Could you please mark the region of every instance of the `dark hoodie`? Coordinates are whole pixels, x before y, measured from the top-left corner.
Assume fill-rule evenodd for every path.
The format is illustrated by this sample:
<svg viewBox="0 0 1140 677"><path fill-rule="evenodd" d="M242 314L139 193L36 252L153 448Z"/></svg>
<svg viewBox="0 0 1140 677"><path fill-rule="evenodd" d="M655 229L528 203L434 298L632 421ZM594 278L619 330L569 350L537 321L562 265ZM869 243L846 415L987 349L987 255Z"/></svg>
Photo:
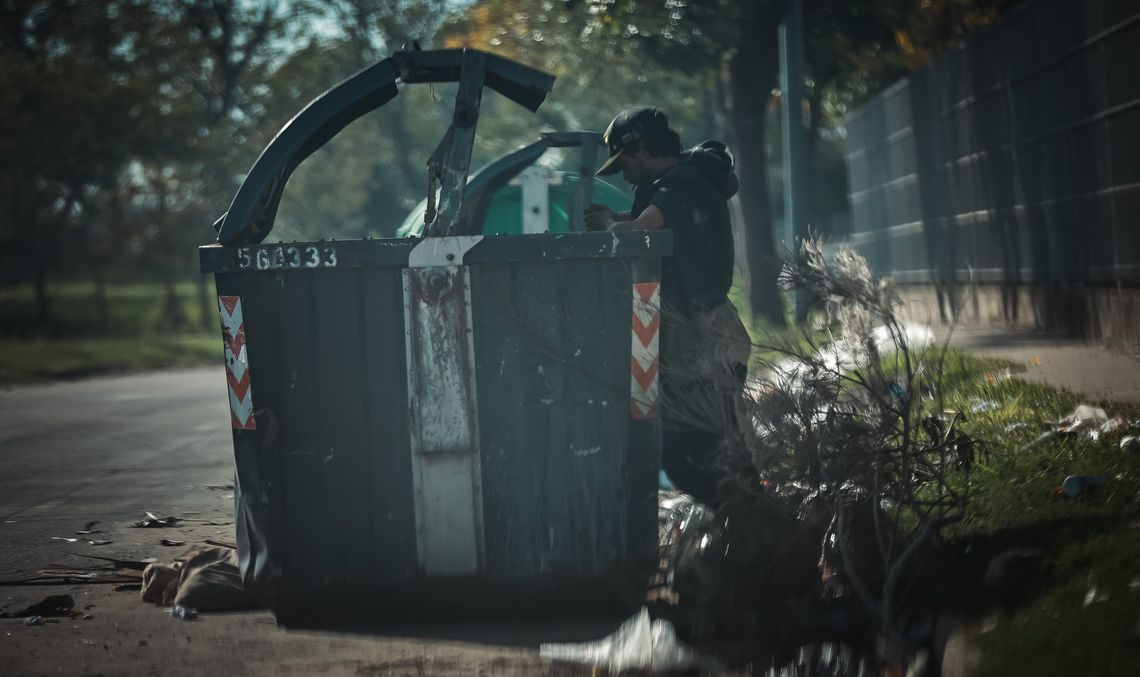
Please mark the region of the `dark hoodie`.
<svg viewBox="0 0 1140 677"><path fill-rule="evenodd" d="M665 303L686 314L701 309L715 308L725 301L731 284L734 264L734 247L727 200L736 194L739 183L733 168L733 159L722 142L709 140L681 154L679 162L651 182L637 187L630 218L637 218L648 205L657 206L663 214L665 227L672 230L674 238L674 254L662 263L662 295Z"/></svg>

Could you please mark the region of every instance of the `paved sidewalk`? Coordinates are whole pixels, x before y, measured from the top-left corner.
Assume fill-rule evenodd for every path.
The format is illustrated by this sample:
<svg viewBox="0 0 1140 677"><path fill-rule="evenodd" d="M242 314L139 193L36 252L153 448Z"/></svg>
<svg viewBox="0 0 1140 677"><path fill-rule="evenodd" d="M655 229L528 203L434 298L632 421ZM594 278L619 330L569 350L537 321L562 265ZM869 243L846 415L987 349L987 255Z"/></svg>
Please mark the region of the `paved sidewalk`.
<svg viewBox="0 0 1140 677"><path fill-rule="evenodd" d="M997 328L957 328L950 339L952 347L968 350L978 354L1004 358L1025 366L1027 371L1017 376L1026 380L1044 383L1085 395L1090 399L1104 399L1140 403L1140 356L1118 350L1031 333ZM935 329L940 341L945 337L945 328Z"/></svg>

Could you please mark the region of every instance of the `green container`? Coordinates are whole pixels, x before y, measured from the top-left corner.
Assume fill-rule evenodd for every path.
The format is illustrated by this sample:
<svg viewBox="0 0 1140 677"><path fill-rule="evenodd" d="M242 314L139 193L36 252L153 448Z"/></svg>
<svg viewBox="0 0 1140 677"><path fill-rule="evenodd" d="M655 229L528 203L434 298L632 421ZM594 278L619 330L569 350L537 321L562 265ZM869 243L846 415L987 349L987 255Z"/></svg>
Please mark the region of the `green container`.
<svg viewBox="0 0 1140 677"><path fill-rule="evenodd" d="M522 186L511 183L498 190L492 200L482 230L483 234L523 234ZM559 172L561 180L548 186L548 233L564 233L570 231L568 206L581 178L577 173ZM594 178L593 201L608 207L617 212L628 211L631 201L630 195L601 179ZM397 232L397 237L417 237L423 233L426 200L420 203L403 222Z"/></svg>

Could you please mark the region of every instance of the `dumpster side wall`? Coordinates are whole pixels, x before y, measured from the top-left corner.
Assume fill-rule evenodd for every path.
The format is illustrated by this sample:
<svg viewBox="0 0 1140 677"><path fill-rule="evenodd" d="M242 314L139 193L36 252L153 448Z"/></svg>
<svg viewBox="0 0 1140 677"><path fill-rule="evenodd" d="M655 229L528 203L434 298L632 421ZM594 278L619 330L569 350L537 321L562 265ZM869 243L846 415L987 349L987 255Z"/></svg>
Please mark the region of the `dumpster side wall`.
<svg viewBox="0 0 1140 677"><path fill-rule="evenodd" d="M634 353L642 344L655 346L637 300L659 281L660 258L672 245L667 233L589 234L503 237L472 248L456 266L468 266L471 300L458 329L470 326L475 423L472 448L429 450L435 457L469 453L477 465L480 554L477 574L457 576L425 569L418 532L408 355L419 345L407 328L409 245L385 241L202 248L203 269L215 274L230 355L244 339L240 389L249 388L234 429L239 556L246 585L287 624L317 622L321 613L403 617L436 608L482 608L531 602L550 609L552 596L587 605L637 604L656 557L656 488L660 449L660 421L652 404L639 408L631 396L655 393L640 373L657 358ZM292 267L290 251L319 251L321 266ZM429 359L418 370L442 366Z"/></svg>
<svg viewBox="0 0 1140 677"><path fill-rule="evenodd" d="M375 268L242 276L241 281L258 431L235 431L235 458L240 478L243 467L259 468L243 486L246 507L261 508L279 555L281 574L289 579L288 591L299 596L345 585L363 592L417 576L415 532L407 426L406 375L400 268Z"/></svg>
<svg viewBox="0 0 1140 677"><path fill-rule="evenodd" d="M643 489L653 493L657 470L652 437L634 433L656 423L632 424L630 416L631 259L594 259L473 266L475 344L479 395L487 570L492 576L521 579L545 576L593 577L617 574L637 550L654 545L629 540L630 534L655 533L641 525L630 530L630 510L655 509L655 497L648 505L631 494ZM631 483L639 474L649 479Z"/></svg>

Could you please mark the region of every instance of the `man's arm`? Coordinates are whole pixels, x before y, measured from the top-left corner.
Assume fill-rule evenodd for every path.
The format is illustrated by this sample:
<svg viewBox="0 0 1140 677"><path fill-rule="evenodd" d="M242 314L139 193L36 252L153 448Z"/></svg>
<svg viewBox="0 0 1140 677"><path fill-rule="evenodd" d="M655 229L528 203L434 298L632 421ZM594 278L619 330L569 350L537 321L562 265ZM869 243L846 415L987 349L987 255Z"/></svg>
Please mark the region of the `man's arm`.
<svg viewBox="0 0 1140 677"><path fill-rule="evenodd" d="M659 229L665 227L665 221L664 216L660 209L654 205L648 205L636 219L630 220L628 219L615 221L609 227L610 230L638 230Z"/></svg>
<svg viewBox="0 0 1140 677"><path fill-rule="evenodd" d="M631 216L630 212L615 212L603 205L595 204L590 204L585 211L585 217L587 229L592 231L607 230L614 222L621 221L629 221Z"/></svg>

